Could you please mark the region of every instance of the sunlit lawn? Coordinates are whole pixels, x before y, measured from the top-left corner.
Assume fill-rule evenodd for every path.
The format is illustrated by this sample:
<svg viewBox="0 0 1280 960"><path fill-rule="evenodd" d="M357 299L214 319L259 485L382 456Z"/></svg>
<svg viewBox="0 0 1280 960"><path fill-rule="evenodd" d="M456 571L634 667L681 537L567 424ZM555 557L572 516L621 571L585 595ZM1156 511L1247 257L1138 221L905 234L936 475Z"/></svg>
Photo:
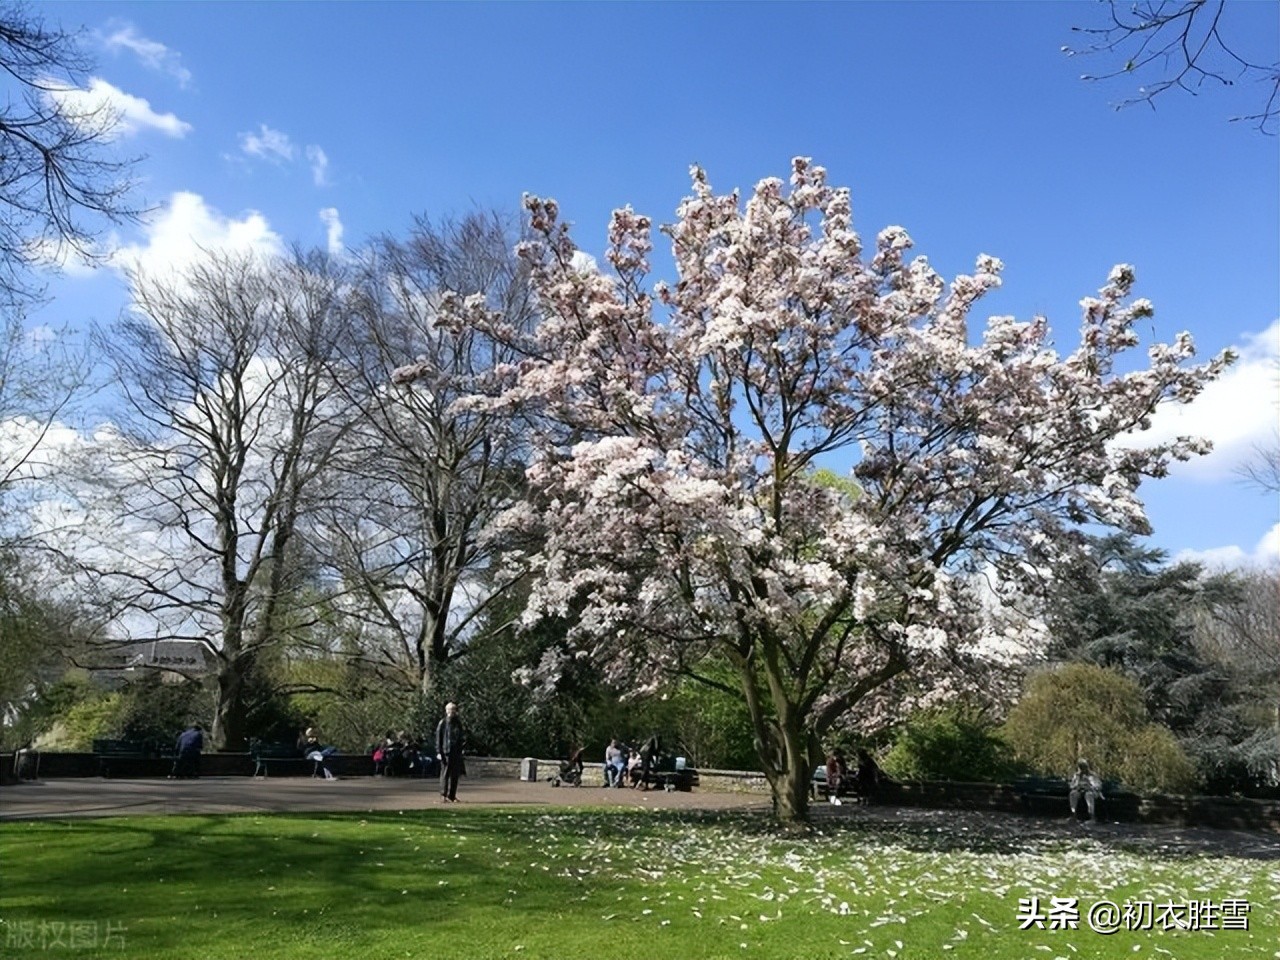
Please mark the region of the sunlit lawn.
<svg viewBox="0 0 1280 960"><path fill-rule="evenodd" d="M496 810L491 808L329 816L175 816L0 824L0 918L4 957L113 956L156 958L518 957L523 958L897 957L911 958L1280 957L1280 865L1274 861L1160 857L1108 850L1092 839L977 841L936 829L893 830L881 824L834 826L802 838L779 835L758 818L607 811ZM1107 937L1089 930L1084 913L1097 900L1204 901L1249 900L1248 930L1124 930ZM1019 898L1079 897L1079 929L1019 929Z"/></svg>

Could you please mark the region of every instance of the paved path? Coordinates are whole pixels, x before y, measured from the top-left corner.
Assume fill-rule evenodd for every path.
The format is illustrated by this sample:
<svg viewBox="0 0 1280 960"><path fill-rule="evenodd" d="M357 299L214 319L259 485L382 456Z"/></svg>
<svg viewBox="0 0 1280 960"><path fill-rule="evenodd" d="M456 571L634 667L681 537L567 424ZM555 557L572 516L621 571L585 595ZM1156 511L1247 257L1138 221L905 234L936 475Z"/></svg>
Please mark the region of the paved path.
<svg viewBox="0 0 1280 960"><path fill-rule="evenodd" d="M207 777L196 780L56 779L0 787L0 820L177 813L309 812L400 810L439 806L441 802L435 780L361 777L331 781L301 777L255 779L247 777ZM575 806L588 805L697 810L748 808L769 809L768 797L756 794L616 789L586 786L552 788L548 783L486 778L463 778L459 790L459 804Z"/></svg>
<svg viewBox="0 0 1280 960"><path fill-rule="evenodd" d="M329 781L300 777L257 779L245 777L209 777L196 780L55 779L0 787L0 821L151 814L290 812L355 812L436 808L442 805L434 780L363 777ZM1039 843L1086 839L1102 848L1127 849L1167 856L1230 856L1280 861L1280 833L1192 828L1153 824L1105 823L1089 829L1066 819L1041 818L989 811L815 804L811 812L817 826L834 821L852 822L899 841L935 849L951 848L1017 850ZM747 810L767 815L771 807L767 795L708 791L676 792L606 789L596 786L552 788L547 782L465 777L459 789L459 805L595 806L654 809Z"/></svg>

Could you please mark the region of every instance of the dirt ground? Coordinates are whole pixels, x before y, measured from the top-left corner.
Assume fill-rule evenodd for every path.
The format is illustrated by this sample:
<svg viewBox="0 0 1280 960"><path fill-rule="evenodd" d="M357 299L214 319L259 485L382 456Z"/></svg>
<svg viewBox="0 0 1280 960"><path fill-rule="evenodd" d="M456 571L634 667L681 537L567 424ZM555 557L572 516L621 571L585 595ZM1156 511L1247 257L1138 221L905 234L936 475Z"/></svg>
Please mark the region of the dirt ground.
<svg viewBox="0 0 1280 960"><path fill-rule="evenodd" d="M196 780L148 780L58 779L0 787L0 821L153 814L288 812L352 812L423 809L442 805L434 781L364 777L330 781L302 778L209 777ZM903 807L814 804L812 818L817 826L844 824L892 836L895 841L939 847L1015 850L1041 843L1085 838L1101 846L1177 856L1230 856L1280 861L1280 833L1121 823L1079 824L1066 818L1049 819L986 811L935 810ZM745 793L644 791L590 786L553 788L549 783L487 778L464 779L459 790L459 805L572 807L585 806L700 811L734 810L767 816L771 807L767 795Z"/></svg>

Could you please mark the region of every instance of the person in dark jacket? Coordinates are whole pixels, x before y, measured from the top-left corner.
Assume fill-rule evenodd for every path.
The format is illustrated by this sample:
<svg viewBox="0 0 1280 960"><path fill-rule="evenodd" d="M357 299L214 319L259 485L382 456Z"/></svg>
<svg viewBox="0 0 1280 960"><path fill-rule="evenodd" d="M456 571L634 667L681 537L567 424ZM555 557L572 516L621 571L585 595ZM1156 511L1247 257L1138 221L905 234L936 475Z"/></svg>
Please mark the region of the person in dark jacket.
<svg viewBox="0 0 1280 960"><path fill-rule="evenodd" d="M463 757L465 735L455 702L446 703L445 716L436 727L436 756L441 765L440 782L442 801L455 802L459 777L465 774L465 765Z"/></svg>
<svg viewBox="0 0 1280 960"><path fill-rule="evenodd" d="M175 747L176 758L173 776L181 778L197 778L199 774L200 758L203 745L203 735L202 726L198 723L194 723L177 737Z"/></svg>

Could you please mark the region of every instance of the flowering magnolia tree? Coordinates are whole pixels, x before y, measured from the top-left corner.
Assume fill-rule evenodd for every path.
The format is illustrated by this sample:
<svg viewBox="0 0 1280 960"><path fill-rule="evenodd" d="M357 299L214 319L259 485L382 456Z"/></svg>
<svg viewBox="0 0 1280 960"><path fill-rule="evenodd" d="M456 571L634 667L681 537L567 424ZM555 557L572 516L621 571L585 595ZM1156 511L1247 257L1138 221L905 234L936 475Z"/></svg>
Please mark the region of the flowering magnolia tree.
<svg viewBox="0 0 1280 960"><path fill-rule="evenodd" d="M607 255L614 275L584 268L553 200L526 200L536 241L524 246L542 320L521 342L524 360L499 368L481 405L521 407L537 425L537 454L527 473L533 497L506 517L509 525L541 525L544 547L525 559L537 576L527 618L563 617L577 655L594 657L618 683L640 692L674 672L696 677L710 657L733 665L780 818L803 820L820 739L835 721L894 678L914 669L924 683L982 633L971 574L982 569L1024 592L1078 546L1082 523L1146 531L1138 483L1209 447L1192 437L1143 448L1115 440L1145 427L1161 402L1187 403L1232 360L1229 354L1195 367L1190 336L1150 348L1147 369L1119 374L1116 359L1138 342L1133 323L1153 311L1147 300L1128 300L1134 271L1117 266L1098 296L1084 299L1080 344L1065 357L1053 351L1046 321L992 317L981 332L969 330L969 315L978 298L999 284L1000 261L982 255L973 274L945 284L923 258L906 259L912 241L900 227L887 228L868 252L851 224L849 191L828 186L823 169L797 158L788 190L779 179L762 180L748 199L714 193L701 169L670 228L678 280L646 287L651 221L625 208L613 214ZM500 324L475 301L455 322ZM818 468L830 463L853 469L848 480Z"/></svg>

